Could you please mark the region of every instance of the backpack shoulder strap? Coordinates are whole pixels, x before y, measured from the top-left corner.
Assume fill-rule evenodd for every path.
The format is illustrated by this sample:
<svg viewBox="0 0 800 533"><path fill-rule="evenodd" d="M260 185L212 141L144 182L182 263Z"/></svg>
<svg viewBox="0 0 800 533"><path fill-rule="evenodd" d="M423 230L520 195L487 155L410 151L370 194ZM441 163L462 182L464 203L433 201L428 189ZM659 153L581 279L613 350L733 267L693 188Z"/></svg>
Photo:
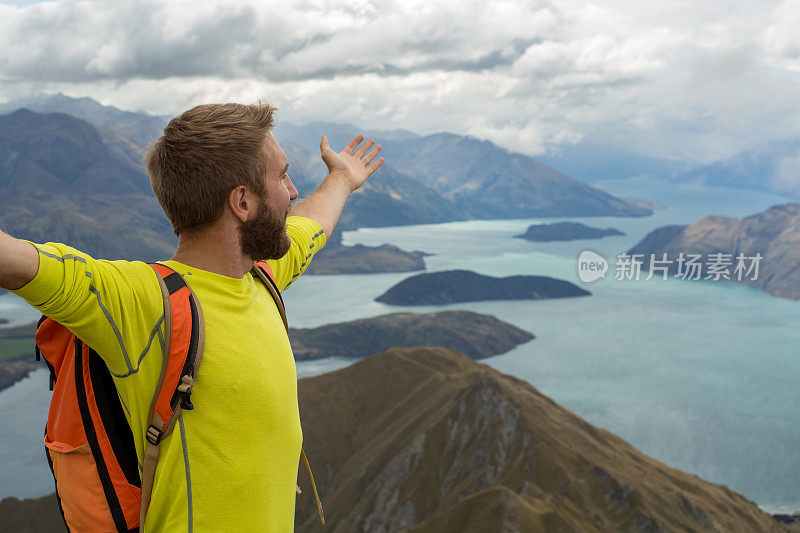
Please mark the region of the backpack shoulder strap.
<svg viewBox="0 0 800 533"><path fill-rule="evenodd" d="M256 262L253 269L257 277L261 279L271 294L277 306L288 334L289 328L284 305L280 292L274 280L274 276L269 265L265 262ZM314 480L313 474L308 460L303 448L301 446L301 457L309 474L321 522L325 524L324 512ZM296 489L298 495L301 493L298 485Z"/></svg>
<svg viewBox="0 0 800 533"><path fill-rule="evenodd" d="M160 263L149 264L156 272L161 290L164 308L165 339L161 372L151 404L146 435L147 442L143 464L142 485L142 497L140 523L143 527L152 491L160 441L170 433L182 411L194 409L190 399L191 390L202 359L205 332L201 306L195 295L179 273Z"/></svg>
<svg viewBox="0 0 800 533"><path fill-rule="evenodd" d="M260 278L267 288L271 295L277 306L284 324L287 334L289 329L283 300L274 278L274 276L269 266L266 262L256 262L253 269L257 277Z"/></svg>

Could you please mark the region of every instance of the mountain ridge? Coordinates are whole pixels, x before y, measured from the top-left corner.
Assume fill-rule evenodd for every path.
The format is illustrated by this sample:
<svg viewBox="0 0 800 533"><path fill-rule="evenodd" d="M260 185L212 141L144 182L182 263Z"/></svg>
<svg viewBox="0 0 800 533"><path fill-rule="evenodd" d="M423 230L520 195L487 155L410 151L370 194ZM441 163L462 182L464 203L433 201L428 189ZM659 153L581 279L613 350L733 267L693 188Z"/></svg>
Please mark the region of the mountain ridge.
<svg viewBox="0 0 800 533"><path fill-rule="evenodd" d="M734 266L739 253L749 258L761 254L758 270L758 279L750 279L753 274L732 281L759 288L770 294L800 301L800 203L788 203L773 206L766 210L740 219L717 215L709 215L687 226L665 226L652 231L627 252L631 254L644 254L646 260L643 268L649 267L650 254L668 254L667 258L675 261L681 252L699 254L706 256L713 254L730 254ZM670 273L677 274L677 265L674 261L670 266Z"/></svg>
<svg viewBox="0 0 800 533"><path fill-rule="evenodd" d="M329 373L298 380L298 397L306 450L326 512L326 526L320 525L308 478L301 469L299 483L303 491L297 498L294 527L298 532L343 531L453 533L465 531L624 531L647 532L680 531L791 531L788 526L759 509L753 502L719 484L711 483L650 458L610 432L594 426L552 400L525 381L497 371L455 351L437 347L394 348ZM60 518L53 496L35 500L4 499L0 504L0 524L14 525L14 532L39 531L51 523L55 532ZM20 521L36 518L38 528Z"/></svg>
<svg viewBox="0 0 800 533"><path fill-rule="evenodd" d="M323 495L329 528L335 531L545 531L568 530L592 531L737 530L785 530L752 502L730 490L669 467L645 455L608 431L592 426L518 378L501 373L444 347L391 349L334 372L301 380L298 385L305 448L316 470L317 485ZM297 504L297 531L323 531L314 514L313 500L302 494Z"/></svg>

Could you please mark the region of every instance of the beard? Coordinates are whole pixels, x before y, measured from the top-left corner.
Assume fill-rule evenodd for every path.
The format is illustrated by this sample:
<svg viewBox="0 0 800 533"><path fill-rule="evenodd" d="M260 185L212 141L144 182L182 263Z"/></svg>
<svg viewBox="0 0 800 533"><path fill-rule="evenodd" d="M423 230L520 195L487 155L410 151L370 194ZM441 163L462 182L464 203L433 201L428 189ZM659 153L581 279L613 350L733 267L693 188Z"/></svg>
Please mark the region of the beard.
<svg viewBox="0 0 800 533"><path fill-rule="evenodd" d="M291 241L286 231L286 220L289 210L282 215L266 201L262 201L255 217L251 220L243 223L239 226L241 250L243 254L248 256L254 261L263 261L269 259L279 259L287 253L291 246Z"/></svg>

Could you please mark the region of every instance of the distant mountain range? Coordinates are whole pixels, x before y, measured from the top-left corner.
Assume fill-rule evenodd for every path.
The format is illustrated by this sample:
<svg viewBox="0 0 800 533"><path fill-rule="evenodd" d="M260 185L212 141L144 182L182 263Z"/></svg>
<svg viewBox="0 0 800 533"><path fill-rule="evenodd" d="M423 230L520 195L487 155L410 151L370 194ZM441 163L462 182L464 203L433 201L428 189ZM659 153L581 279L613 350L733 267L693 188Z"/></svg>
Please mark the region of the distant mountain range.
<svg viewBox="0 0 800 533"><path fill-rule="evenodd" d="M150 190L149 180L139 165L133 164L107 148L101 135L91 124L67 114L57 113L41 114L22 109L0 117L0 185L4 190L27 191L45 191L49 193L78 193L147 194Z"/></svg>
<svg viewBox="0 0 800 533"><path fill-rule="evenodd" d="M668 179L678 177L698 166L682 161L650 156L638 153L608 139L595 136L585 138L575 144L565 144L536 157L539 161L568 175L589 183L605 180L620 180L644 176L656 179Z"/></svg>
<svg viewBox="0 0 800 533"><path fill-rule="evenodd" d="M89 122L61 113L42 114L20 110L0 117L0 225L15 236L39 242L54 241L68 243L99 258L156 260L171 256L176 242L169 225L151 191L148 177L140 167L115 151L110 143Z"/></svg>
<svg viewBox="0 0 800 533"><path fill-rule="evenodd" d="M64 113L85 120L105 134L111 133L128 139L139 147L143 147L159 137L164 127L171 117L163 116L153 116L146 113L123 111L111 106L105 106L88 97L74 98L58 93L53 95L37 95L0 104L0 114L7 114L19 109L26 109L40 113Z"/></svg>
<svg viewBox="0 0 800 533"><path fill-rule="evenodd" d="M773 295L800 301L800 202L774 206L763 212L740 219L715 215L708 216L688 226L667 226L654 230L627 253L645 255L645 267L649 266L650 255L655 253L658 260L665 253L671 262L669 272L676 275L678 266L676 260L681 252L701 255L705 264L711 254L727 254L731 265L726 269L731 280L759 288ZM747 259L760 254L757 280L750 279L756 275L754 270L748 275L744 270L740 280L733 274L740 253ZM747 260L744 265L748 270L753 268L753 260ZM710 273L704 267L700 277L704 278Z"/></svg>
<svg viewBox="0 0 800 533"><path fill-rule="evenodd" d="M760 190L781 194L800 199L800 140L794 141L778 141L753 149L744 151L728 159L704 166L680 176L679 180L721 186Z"/></svg>
<svg viewBox="0 0 800 533"><path fill-rule="evenodd" d="M453 206L461 218L517 218L541 216L649 216L653 211L620 199L599 189L568 177L527 156L511 153L489 142L466 136L444 133L421 137L402 130L368 132L383 146L383 156L391 166L432 188ZM311 149L317 148L322 135L327 135L334 145L344 145L361 130L354 126L315 122L302 127L278 124L275 135Z"/></svg>
<svg viewBox="0 0 800 533"><path fill-rule="evenodd" d="M149 142L158 137L167 119L103 106L89 98L77 99L56 95L0 104L0 130L0 224L14 235L36 241L51 240L69 243L97 257L152 260L169 257L177 241L152 194L141 160ZM511 154L487 142L450 134L421 137L403 130L369 132L382 141L387 162L376 176L350 197L338 230L362 227L434 223L472 218L509 218L529 216L595 215L644 216L653 213L649 208L624 201L561 174L525 156ZM290 174L303 195L313 190L326 173L317 149L321 132L328 134L334 146L346 143L359 128L348 125L313 123L305 126L281 125L276 132L291 163Z"/></svg>

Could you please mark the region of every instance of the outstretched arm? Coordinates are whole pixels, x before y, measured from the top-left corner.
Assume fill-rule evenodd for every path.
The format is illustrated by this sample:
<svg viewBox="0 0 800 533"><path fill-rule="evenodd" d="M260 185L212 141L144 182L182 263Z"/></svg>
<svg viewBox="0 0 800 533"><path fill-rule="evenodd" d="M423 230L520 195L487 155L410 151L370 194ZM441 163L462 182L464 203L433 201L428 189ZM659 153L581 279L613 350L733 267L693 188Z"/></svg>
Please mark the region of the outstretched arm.
<svg viewBox="0 0 800 533"><path fill-rule="evenodd" d="M375 141L371 140L358 147L364 139L363 135L357 135L339 154L329 147L327 138L323 137L320 144L321 156L328 169L329 174L314 192L295 206L289 214L309 218L318 222L324 230L326 238L330 237L341 215L345 203L350 194L361 186L383 163L384 159L374 157L382 150L380 145L373 147Z"/></svg>
<svg viewBox="0 0 800 533"><path fill-rule="evenodd" d="M10 290L19 289L28 283L36 276L39 265L38 252L34 246L29 243L12 237L0 230L0 288Z"/></svg>

